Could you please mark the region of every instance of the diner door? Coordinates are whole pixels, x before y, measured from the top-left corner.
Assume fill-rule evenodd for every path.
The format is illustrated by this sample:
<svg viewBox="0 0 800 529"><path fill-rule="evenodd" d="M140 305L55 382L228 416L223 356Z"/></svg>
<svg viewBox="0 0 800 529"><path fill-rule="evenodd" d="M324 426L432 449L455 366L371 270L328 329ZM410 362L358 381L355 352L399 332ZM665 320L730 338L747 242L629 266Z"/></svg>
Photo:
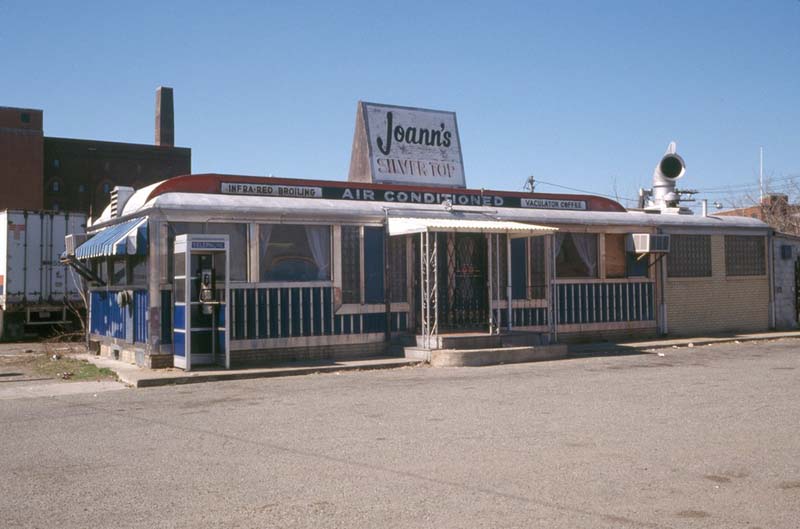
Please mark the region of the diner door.
<svg viewBox="0 0 800 529"><path fill-rule="evenodd" d="M476 330L485 328L488 321L488 311L486 287L487 283L486 265L487 261L486 237L482 234L462 233L440 234L439 257L439 271L440 285L439 298L442 302L443 318L440 323L444 329L455 330ZM441 243L446 238L446 245Z"/></svg>
<svg viewBox="0 0 800 529"><path fill-rule="evenodd" d="M174 247L173 345L174 365L188 371L200 366L230 367L229 324L229 281L228 274L229 266L228 235L205 235L183 234L176 237Z"/></svg>

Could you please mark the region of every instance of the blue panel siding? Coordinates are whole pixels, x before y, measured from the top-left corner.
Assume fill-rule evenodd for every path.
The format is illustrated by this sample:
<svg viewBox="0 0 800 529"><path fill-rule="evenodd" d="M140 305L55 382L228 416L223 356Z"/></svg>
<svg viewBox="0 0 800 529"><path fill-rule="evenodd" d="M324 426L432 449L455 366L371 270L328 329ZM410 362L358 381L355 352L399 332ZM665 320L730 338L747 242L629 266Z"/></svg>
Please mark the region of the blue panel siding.
<svg viewBox="0 0 800 529"><path fill-rule="evenodd" d="M134 342L139 343L146 343L148 336L148 323L149 293L144 289L139 291L134 291L133 302L134 300Z"/></svg>
<svg viewBox="0 0 800 529"><path fill-rule="evenodd" d="M175 332L173 339L173 354L181 357L185 356L185 334L183 333Z"/></svg>
<svg viewBox="0 0 800 529"><path fill-rule="evenodd" d="M174 329L181 329L185 330L186 326L186 320L185 315L186 307L183 305L175 305L173 309L173 313Z"/></svg>
<svg viewBox="0 0 800 529"><path fill-rule="evenodd" d="M132 339L138 342L147 342L147 314L149 306L149 298L147 292L142 290L133 291L133 298L130 305L124 307L119 305L116 291L97 290L90 292L90 315L91 321L90 330L92 334L124 340ZM127 336L127 320L130 316L133 320L133 336Z"/></svg>
<svg viewBox="0 0 800 529"><path fill-rule="evenodd" d="M236 340L372 333L384 333L387 325L385 312L378 313L334 315L333 298L333 289L329 287L291 287L289 288L262 288L232 289L231 339ZM392 331L407 330L408 313L393 312L390 321ZM291 300L291 311L289 306Z"/></svg>
<svg viewBox="0 0 800 529"><path fill-rule="evenodd" d="M641 321L651 321L655 318L653 282L636 282L634 283L587 283L559 284L555 286L557 300L559 304L557 314L559 324L578 324Z"/></svg>

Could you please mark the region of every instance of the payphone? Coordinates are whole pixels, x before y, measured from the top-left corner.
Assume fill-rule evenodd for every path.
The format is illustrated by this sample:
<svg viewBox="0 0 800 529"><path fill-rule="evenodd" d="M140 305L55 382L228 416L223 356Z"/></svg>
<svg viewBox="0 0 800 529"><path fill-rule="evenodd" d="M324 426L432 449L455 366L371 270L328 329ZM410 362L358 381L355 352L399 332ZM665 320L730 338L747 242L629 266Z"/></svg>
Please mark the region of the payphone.
<svg viewBox="0 0 800 529"><path fill-rule="evenodd" d="M229 284L227 271L229 267L229 243L227 235L184 234L176 236L174 247L173 308L173 343L174 365L187 371L202 365L216 365L229 369L230 363L228 322L229 318Z"/></svg>

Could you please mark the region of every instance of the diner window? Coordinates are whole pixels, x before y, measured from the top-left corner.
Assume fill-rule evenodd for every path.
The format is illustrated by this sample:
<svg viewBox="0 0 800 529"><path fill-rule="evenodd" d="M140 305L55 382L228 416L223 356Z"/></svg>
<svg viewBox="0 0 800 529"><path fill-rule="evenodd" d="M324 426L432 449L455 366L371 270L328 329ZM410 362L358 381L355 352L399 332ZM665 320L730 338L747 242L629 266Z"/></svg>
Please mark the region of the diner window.
<svg viewBox="0 0 800 529"><path fill-rule="evenodd" d="M136 285L142 285L146 284L147 278L147 256L133 256L129 259L131 271L131 284Z"/></svg>
<svg viewBox="0 0 800 529"><path fill-rule="evenodd" d="M546 293L545 242L542 236L526 238L516 238L511 240L512 295L512 299L546 299Z"/></svg>
<svg viewBox="0 0 800 529"><path fill-rule="evenodd" d="M765 237L761 236L725 236L725 250L726 276L758 276L765 275L766 271L765 258Z"/></svg>
<svg viewBox="0 0 800 529"><path fill-rule="evenodd" d="M402 236L389 237L389 254L391 301L398 302L403 302L407 301L407 293L406 244L407 238Z"/></svg>
<svg viewBox="0 0 800 529"><path fill-rule="evenodd" d="M529 291L529 299L545 299L547 288L546 271L545 248L545 237L541 236L529 238L529 266L530 270Z"/></svg>
<svg viewBox="0 0 800 529"><path fill-rule="evenodd" d="M506 234L498 234L490 238L491 250L487 253L492 257L491 270L492 270L491 279L494 296L498 299L505 299L506 295L507 279L507 263L506 240Z"/></svg>
<svg viewBox="0 0 800 529"><path fill-rule="evenodd" d="M282 225L261 224L259 233L260 281L314 281L330 279L330 226L300 225Z"/></svg>
<svg viewBox="0 0 800 529"><path fill-rule="evenodd" d="M683 278L688 277L712 277L711 239L709 235L672 235L670 242L670 252L667 257L667 269L669 277Z"/></svg>
<svg viewBox="0 0 800 529"><path fill-rule="evenodd" d="M342 303L361 303L361 281L360 264L361 260L360 227L356 226L341 226L341 249L342 271Z"/></svg>
<svg viewBox="0 0 800 529"><path fill-rule="evenodd" d="M605 269L607 278L624 278L627 274L627 254L625 246L625 234L610 234L605 234Z"/></svg>
<svg viewBox="0 0 800 529"><path fill-rule="evenodd" d="M561 278L592 278L597 277L597 235L590 233L578 233L560 232L555 235L556 267L556 277Z"/></svg>
<svg viewBox="0 0 800 529"><path fill-rule="evenodd" d="M126 259L124 258L114 258L111 262L111 271L110 284L113 286L127 285L127 272Z"/></svg>
<svg viewBox="0 0 800 529"><path fill-rule="evenodd" d="M247 224L243 223L205 223L204 234L224 234L229 236L229 241L230 281L247 281L248 246L247 241Z"/></svg>
<svg viewBox="0 0 800 529"><path fill-rule="evenodd" d="M249 246L247 240L247 223L221 223L175 222L169 224L168 241L168 255L173 255L175 236L183 234L229 234L229 256L231 267L229 281L247 281L247 266L249 251ZM169 282L173 274L172 259L165 259L168 269Z"/></svg>

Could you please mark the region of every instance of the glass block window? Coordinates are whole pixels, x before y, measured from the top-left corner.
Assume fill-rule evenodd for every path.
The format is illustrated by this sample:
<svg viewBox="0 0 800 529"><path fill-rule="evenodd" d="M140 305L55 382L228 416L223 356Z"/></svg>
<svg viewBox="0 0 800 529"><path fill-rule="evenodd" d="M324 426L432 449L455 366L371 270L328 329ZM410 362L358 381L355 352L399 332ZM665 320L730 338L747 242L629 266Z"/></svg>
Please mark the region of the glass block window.
<svg viewBox="0 0 800 529"><path fill-rule="evenodd" d="M670 252L667 257L667 269L669 277L712 277L711 240L710 235L672 235Z"/></svg>
<svg viewBox="0 0 800 529"><path fill-rule="evenodd" d="M341 250L342 272L342 303L361 303L361 297L360 264L361 260L360 237L360 228L357 226L342 226L341 231Z"/></svg>
<svg viewBox="0 0 800 529"><path fill-rule="evenodd" d="M406 237L395 236L389 238L389 255L390 277L391 301L398 302L403 302L407 301L407 279Z"/></svg>
<svg viewBox="0 0 800 529"><path fill-rule="evenodd" d="M758 276L765 275L766 271L765 256L765 237L761 236L725 236L725 250L726 276Z"/></svg>

